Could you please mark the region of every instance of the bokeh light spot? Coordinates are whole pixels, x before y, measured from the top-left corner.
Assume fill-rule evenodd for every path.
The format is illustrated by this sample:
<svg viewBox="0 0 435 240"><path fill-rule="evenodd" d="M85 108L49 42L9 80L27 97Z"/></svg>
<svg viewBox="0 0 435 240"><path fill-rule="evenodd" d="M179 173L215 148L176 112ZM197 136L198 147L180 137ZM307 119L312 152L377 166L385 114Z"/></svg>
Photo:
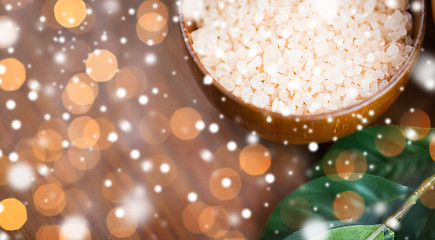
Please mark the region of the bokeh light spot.
<svg viewBox="0 0 435 240"><path fill-rule="evenodd" d="M200 132L195 126L196 122L202 121L201 115L195 110L191 108L181 108L175 111L170 120L171 126L172 131L174 135L183 140L190 140L196 138Z"/></svg>
<svg viewBox="0 0 435 240"><path fill-rule="evenodd" d="M406 137L411 140L414 141L422 139L426 136L430 129L430 119L428 115L423 111L420 109L411 109L410 111L406 111L401 117L399 122L401 127L402 127Z"/></svg>
<svg viewBox="0 0 435 240"><path fill-rule="evenodd" d="M19 229L26 223L27 219L27 212L26 208L24 204L18 200L14 198L10 198L2 201L0 203L2 211L0 211L0 227L8 231L14 231Z"/></svg>
<svg viewBox="0 0 435 240"><path fill-rule="evenodd" d="M68 29L75 34L84 34L89 32L94 26L96 22L96 15L94 9L88 4L86 4L86 13L87 13L85 18L81 23L81 24L76 27L70 28Z"/></svg>
<svg viewBox="0 0 435 240"><path fill-rule="evenodd" d="M323 161L323 169L326 175L330 178L337 181L343 179L350 181L354 181L359 179L366 173L367 169L367 161L365 157L362 153L357 150L341 150L337 149L328 153L325 157Z"/></svg>
<svg viewBox="0 0 435 240"><path fill-rule="evenodd" d="M71 183L79 181L84 175L85 173L84 171L77 168L70 162L66 156L62 156L57 160L55 161L54 166L55 173L58 179L59 179L67 183Z"/></svg>
<svg viewBox="0 0 435 240"><path fill-rule="evenodd" d="M154 32L159 31L165 27L166 25L166 20L164 17L157 13L153 12L149 13L148 13L141 16L138 21L141 26L144 30Z"/></svg>
<svg viewBox="0 0 435 240"><path fill-rule="evenodd" d="M169 120L163 114L155 112L151 112L142 118L139 125L139 128L142 139L146 142L154 145L161 144L170 136L171 132Z"/></svg>
<svg viewBox="0 0 435 240"><path fill-rule="evenodd" d="M128 67L122 68L116 76L114 81L109 81L106 86L108 91L113 99L120 100L129 99L133 97L137 97L145 91L147 86L147 77L145 73L139 68L134 66L130 66Z"/></svg>
<svg viewBox="0 0 435 240"><path fill-rule="evenodd" d="M24 65L18 60L14 58L8 58L1 61L0 62L0 88L1 88L6 91L16 91L22 86L26 79L26 71Z"/></svg>
<svg viewBox="0 0 435 240"><path fill-rule="evenodd" d="M195 233L202 233L202 231L200 227L199 219L202 212L207 208L208 208L208 205L203 202L193 202L186 206L186 207L183 211L183 212L182 216L184 225L190 232Z"/></svg>
<svg viewBox="0 0 435 240"><path fill-rule="evenodd" d="M90 211L91 207L91 203L89 198L87 194L77 188L73 188L66 190L65 193L66 204L62 212L62 215L67 216L84 216Z"/></svg>
<svg viewBox="0 0 435 240"><path fill-rule="evenodd" d="M251 175L260 175L265 173L269 168L271 164L271 156L269 150L261 144L251 144L243 148L240 154L239 159L241 168L247 173Z"/></svg>
<svg viewBox="0 0 435 240"><path fill-rule="evenodd" d="M433 137L432 137L429 147L430 154L432 159L435 161L435 136Z"/></svg>
<svg viewBox="0 0 435 240"><path fill-rule="evenodd" d="M106 224L108 229L110 233L119 238L125 238L129 237L134 234L138 225L138 220L134 210L127 207L118 207L111 210L108 214L106 218Z"/></svg>
<svg viewBox="0 0 435 240"><path fill-rule="evenodd" d="M90 54L86 61L86 73L88 73L91 78L98 82L104 82L108 81L112 79L116 73L118 69L118 64L116 56L111 52L107 50L103 49L96 50Z"/></svg>
<svg viewBox="0 0 435 240"><path fill-rule="evenodd" d="M117 171L107 174L104 178L102 184L102 190L104 197L110 201L115 203L124 201L128 198L132 191L134 186L133 180L126 173Z"/></svg>
<svg viewBox="0 0 435 240"><path fill-rule="evenodd" d="M219 206L212 206L214 207L209 207L203 210L199 217L199 223L201 231L210 237L221 237L225 235L230 227L230 223L229 219L230 219L228 212L223 208Z"/></svg>
<svg viewBox="0 0 435 240"><path fill-rule="evenodd" d="M36 240L59 240L60 234L60 226L56 225L42 225L38 230L36 233Z"/></svg>
<svg viewBox="0 0 435 240"><path fill-rule="evenodd" d="M146 177L149 182L154 185L165 186L167 186L171 184L175 181L178 174L178 173L177 167L174 161L169 157L165 155L156 155L151 158L150 161L151 165L156 167L152 168L148 173L147 171Z"/></svg>
<svg viewBox="0 0 435 240"><path fill-rule="evenodd" d="M42 214L46 216L54 216L60 214L64 208L66 203L64 190L58 186L54 184L46 184L38 187L33 196L34 203L37 210Z"/></svg>
<svg viewBox="0 0 435 240"><path fill-rule="evenodd" d="M67 157L71 164L76 168L82 170L88 170L94 168L98 163L100 159L100 151L94 147L94 149L81 149L73 147L70 147L67 151Z"/></svg>
<svg viewBox="0 0 435 240"><path fill-rule="evenodd" d="M347 191L339 194L335 199L333 205L334 212L336 217L340 220L344 222L354 222L358 221L363 214L365 210L365 201L360 195L355 192L351 191Z"/></svg>
<svg viewBox="0 0 435 240"><path fill-rule="evenodd" d="M85 149L93 147L98 141L100 137L100 130L97 121L91 118L86 116L82 116L77 118L72 121L68 129L68 134L72 144L79 148Z"/></svg>
<svg viewBox="0 0 435 240"><path fill-rule="evenodd" d="M217 237L213 239L215 240L246 240L246 239L242 233L238 231L234 231L228 231L224 236L220 237Z"/></svg>
<svg viewBox="0 0 435 240"><path fill-rule="evenodd" d="M427 207L431 209L435 209L435 187L433 186L427 190L421 197L421 202Z"/></svg>
<svg viewBox="0 0 435 240"><path fill-rule="evenodd" d="M141 4L137 9L136 15L138 20L145 14L155 12L162 16L163 18L168 19L168 10L165 4L162 2L158 0L149 0L141 3Z"/></svg>
<svg viewBox="0 0 435 240"><path fill-rule="evenodd" d="M379 152L385 156L390 157L396 156L400 154L404 149L406 145L406 140L405 136L403 132L400 128L392 127L382 127L378 132L375 141L376 146Z"/></svg>
<svg viewBox="0 0 435 240"><path fill-rule="evenodd" d="M291 197L293 198L286 199L283 203L280 208L280 212L281 220L289 227L295 229L301 228L305 224L307 220L309 220L312 214L312 210L311 206L308 201L301 197Z"/></svg>
<svg viewBox="0 0 435 240"><path fill-rule="evenodd" d="M54 6L54 14L55 18L59 24L66 28L73 28L78 26L82 23L86 16L86 5L84 1L80 0L58 0Z"/></svg>
<svg viewBox="0 0 435 240"><path fill-rule="evenodd" d="M229 200L235 198L239 193L241 189L242 185L240 176L237 172L230 168L222 168L214 171L209 181L209 186L210 190L215 197L221 200Z"/></svg>
<svg viewBox="0 0 435 240"><path fill-rule="evenodd" d="M98 95L99 91L98 90L98 84L93 80L85 73L80 73L73 76L68 83L65 89L70 100L74 103L78 105L88 105L92 104Z"/></svg>
<svg viewBox="0 0 435 240"><path fill-rule="evenodd" d="M32 147L34 155L42 162L52 162L57 160L61 156L63 149L62 142L63 140L61 135L57 131L53 129L44 128L39 130L33 141L33 145Z"/></svg>

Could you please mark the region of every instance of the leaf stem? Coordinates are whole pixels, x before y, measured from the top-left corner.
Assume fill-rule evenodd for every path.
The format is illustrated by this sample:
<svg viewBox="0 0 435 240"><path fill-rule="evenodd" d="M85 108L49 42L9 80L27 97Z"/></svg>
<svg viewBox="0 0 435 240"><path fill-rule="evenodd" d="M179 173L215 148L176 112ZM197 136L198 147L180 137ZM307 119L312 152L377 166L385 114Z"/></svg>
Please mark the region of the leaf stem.
<svg viewBox="0 0 435 240"><path fill-rule="evenodd" d="M411 207L415 205L421 196L432 187L435 186L435 174L434 174L423 182L405 201L399 208L395 213L390 216L381 224L379 226L367 239L368 240L373 240L382 232L387 228L394 227L403 217L411 208Z"/></svg>

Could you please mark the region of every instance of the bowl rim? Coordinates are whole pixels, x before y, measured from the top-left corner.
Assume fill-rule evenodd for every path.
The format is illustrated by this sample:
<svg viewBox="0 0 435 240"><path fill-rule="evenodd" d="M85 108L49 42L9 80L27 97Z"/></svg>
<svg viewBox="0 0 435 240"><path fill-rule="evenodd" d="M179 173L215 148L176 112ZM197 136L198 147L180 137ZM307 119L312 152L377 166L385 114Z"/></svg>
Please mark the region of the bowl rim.
<svg viewBox="0 0 435 240"><path fill-rule="evenodd" d="M401 66L398 71L389 81L388 85L374 94L366 98L360 102L351 106L344 108L322 113L306 114L291 114L287 115L258 107L244 101L224 88L208 71L202 63L189 39L190 39L186 26L182 9L184 0L179 0L178 7L178 19L184 43L194 61L204 75L212 77L213 81L211 85L215 87L225 96L238 104L250 109L250 110L258 112L265 116L269 116L275 119L280 118L291 120L293 119L297 121L303 120L308 121L324 120L324 119L337 117L347 115L357 111L371 104L395 87L412 67L415 59L418 55L422 46L425 34L427 14L427 5L426 0L421 0L422 5L421 8L421 14L422 14L420 27L417 31L416 39L413 39L412 51L410 53L406 61Z"/></svg>

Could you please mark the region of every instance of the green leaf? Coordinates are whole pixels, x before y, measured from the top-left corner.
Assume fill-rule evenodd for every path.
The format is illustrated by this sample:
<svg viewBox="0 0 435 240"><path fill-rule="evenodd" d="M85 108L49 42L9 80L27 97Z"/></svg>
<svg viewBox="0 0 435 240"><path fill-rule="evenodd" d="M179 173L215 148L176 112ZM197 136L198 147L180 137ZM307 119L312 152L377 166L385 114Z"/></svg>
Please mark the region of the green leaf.
<svg viewBox="0 0 435 240"><path fill-rule="evenodd" d="M384 235L384 240L394 240L395 236L395 232L387 228L386 230L385 228Z"/></svg>
<svg viewBox="0 0 435 240"><path fill-rule="evenodd" d="M302 227L308 222L313 221L336 221L337 219L333 208L333 204L338 194L349 191L355 192L363 198L364 202L364 210L362 215L357 221L362 224L378 224L400 204L406 196L410 194L412 190L406 187L388 180L381 177L365 174L361 179L354 181L334 181L327 177L321 177L305 184L286 197L274 210L268 222L261 238L266 240L277 239L283 239L296 231Z"/></svg>
<svg viewBox="0 0 435 240"><path fill-rule="evenodd" d="M333 161L337 158L338 154L346 150L351 150L356 151L364 155L367 161L367 174L379 176L386 178L390 180L413 188L420 184L423 180L435 173L435 161L431 159L429 148L430 142L435 134L435 129L431 129L424 139L416 141L408 141L404 149L399 155L391 157L384 156L378 149L376 145L376 139L381 132L386 130L395 131L400 131L401 128L397 126L383 126L377 127L367 128L342 139L335 143L328 151L320 162L316 166L312 176L313 178L317 178L321 176L325 176L325 166L328 166L328 161Z"/></svg>
<svg viewBox="0 0 435 240"><path fill-rule="evenodd" d="M430 215L427 220L423 230L422 231L422 232L419 239L422 240L431 239L435 239L435 210L431 210Z"/></svg>
<svg viewBox="0 0 435 240"><path fill-rule="evenodd" d="M298 231L285 239L286 240L346 240L350 239L357 240L364 240L372 234L376 229L379 225L345 225L341 224L337 225L335 222L325 222L323 226L319 224L315 224L311 226ZM394 240L394 232L388 229L384 233L380 233L374 240ZM318 230L325 228L325 224L327 226L333 226L326 230Z"/></svg>
<svg viewBox="0 0 435 240"><path fill-rule="evenodd" d="M328 231L327 232L310 238L307 240L346 240L350 239L359 240L366 240L366 238L370 236L370 235L377 227L377 225L358 225L354 226L349 226L335 229ZM383 233L381 233L374 239L377 240L383 240Z"/></svg>

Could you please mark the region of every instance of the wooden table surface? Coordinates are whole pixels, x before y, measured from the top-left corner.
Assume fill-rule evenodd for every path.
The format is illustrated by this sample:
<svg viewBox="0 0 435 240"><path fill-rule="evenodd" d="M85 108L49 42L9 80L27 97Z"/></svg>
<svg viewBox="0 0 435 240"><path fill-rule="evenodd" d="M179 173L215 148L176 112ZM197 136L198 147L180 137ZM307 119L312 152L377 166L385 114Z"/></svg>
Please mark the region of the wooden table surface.
<svg viewBox="0 0 435 240"><path fill-rule="evenodd" d="M27 66L27 81L18 91L10 92L0 91L0 148L3 154L0 167L0 199L15 198L26 204L28 220L20 230L7 232L11 239L35 239L38 229L44 225L61 225L72 216L66 212L53 216L46 216L35 208L35 193L42 184L53 183L65 190L80 189L88 197L91 207L84 217L93 239L119 239L113 236L106 225L106 217L112 209L130 204L129 200L138 191L142 189L141 206L146 206L145 210L137 215L141 217L136 231L129 239L214 239L203 233L193 233L187 229L183 220L183 212L189 204L188 193L197 193L197 201L210 206L221 206L227 217L216 220L216 224L231 224L230 233L249 239L258 239L270 213L281 199L309 179L309 170L331 144L322 144L317 152L311 153L306 146L288 146L263 140L258 141L270 151L272 161L271 168L266 172L274 175L275 180L272 184L265 181L265 175L251 176L243 172L239 165L239 153L248 143L249 133L237 127L221 116L205 98L194 81L185 60L185 54L178 25L173 19L176 14L176 2L163 0L169 11L168 34L163 42L154 46L148 46L139 40L136 33L136 14L129 15L129 9L137 9L142 1L130 0L99 0L85 1L95 10L96 24L87 34L75 34L64 28L52 29L40 22L42 0L26 1L21 9L7 11L1 6L0 14L11 17L19 27L19 38L12 54L6 49L0 49L1 59L11 57L17 58ZM146 74L147 86L143 93L149 98L148 105L138 104L138 97L127 99L114 99L106 83L99 83L99 94L89 111L78 115L71 113L69 120L62 120L68 111L62 103L62 92L73 74L85 71L85 65L75 58L75 64L83 69L73 71L61 64L55 63L55 56L65 45L59 37L64 37L67 42L73 39L79 40L87 44L90 53L96 49L106 49L116 55L120 69L129 66L136 66ZM77 181L69 183L59 179L55 171L64 170L66 175L77 171L72 165L56 168L54 162L41 162L32 152L32 146L28 144L35 136L48 115L66 124L55 125L65 129L77 117L103 118L111 122L119 139L106 150L92 150L100 154L99 163L93 168L79 173L84 175ZM164 119L147 122L171 131L167 122L176 110L186 107L193 108L201 115L206 127L198 136L191 140L183 140L172 133L162 144L150 144L141 137L139 125L142 119L152 113L160 113ZM385 118L390 118L392 124L398 124L401 115L412 107L422 109L430 116L434 126L435 118L435 93L423 89L413 78L407 88L397 101L374 125L384 124ZM209 181L215 171L222 168L234 169L241 178L241 191L234 199L220 200L211 191ZM4 180L5 174L12 165L7 158L12 151L19 154L18 163L23 162L33 167L35 179L31 187L23 191L14 190ZM108 173L124 172L132 181L133 188L122 187L109 194L128 195L129 199L119 202L113 202L103 195L104 181ZM147 158L154 162L157 155L165 155L174 161L170 165L174 179L170 181L155 168L150 173L142 170ZM430 14L423 55L435 57L435 28ZM28 84L33 79L41 85L36 102L27 98L30 91ZM210 162L204 161L199 154L205 149L214 154L214 159ZM76 204L80 211L84 200L67 200L67 207ZM19 130L14 130L9 126L17 118L23 123ZM44 177L38 171L42 165L54 170ZM227 150L227 143L234 140L238 149L232 152ZM6 109L6 102L11 99L16 102L16 108L12 110ZM218 133L212 133L207 129L213 122L219 125ZM154 64L146 63L145 58L153 53L157 59ZM241 216L242 209L250 209L252 216L246 219ZM134 148L140 151L139 159L132 159L130 153ZM156 187L159 181L164 183L160 193ZM131 131L124 127L127 120L131 125ZM122 36L128 40L126 44L119 43ZM66 148L59 154L68 156ZM107 111L101 111L101 106L106 106ZM110 15L107 9L114 9Z"/></svg>

